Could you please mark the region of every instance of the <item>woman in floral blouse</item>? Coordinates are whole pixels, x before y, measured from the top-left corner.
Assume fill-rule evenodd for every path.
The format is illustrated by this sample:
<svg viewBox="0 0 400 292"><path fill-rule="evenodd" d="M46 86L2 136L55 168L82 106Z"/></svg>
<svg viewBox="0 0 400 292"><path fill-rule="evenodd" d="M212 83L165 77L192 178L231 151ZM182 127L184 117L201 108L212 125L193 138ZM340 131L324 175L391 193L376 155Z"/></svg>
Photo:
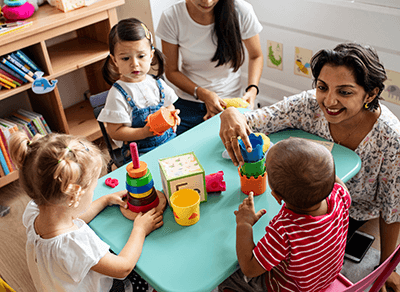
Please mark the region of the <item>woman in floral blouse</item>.
<svg viewBox="0 0 400 292"><path fill-rule="evenodd" d="M350 213L349 237L368 220L379 217L379 224L381 243L381 263L396 249L400 226L400 123L397 117L385 106L379 103L380 95L384 87L383 82L387 79L385 70L373 48L353 43L339 44L334 50L322 50L315 54L311 61L311 67L314 78L314 89L287 98L271 106L242 114L234 108L229 108L221 114L221 123L220 136L234 164L243 164L237 140L240 135L247 147L252 149L247 135L253 131L269 134L287 128L297 128L342 145L355 151L361 159L362 165L359 173L346 183L352 198ZM396 291L400 291L400 276L393 272L381 291L386 292L386 287L391 287Z"/></svg>

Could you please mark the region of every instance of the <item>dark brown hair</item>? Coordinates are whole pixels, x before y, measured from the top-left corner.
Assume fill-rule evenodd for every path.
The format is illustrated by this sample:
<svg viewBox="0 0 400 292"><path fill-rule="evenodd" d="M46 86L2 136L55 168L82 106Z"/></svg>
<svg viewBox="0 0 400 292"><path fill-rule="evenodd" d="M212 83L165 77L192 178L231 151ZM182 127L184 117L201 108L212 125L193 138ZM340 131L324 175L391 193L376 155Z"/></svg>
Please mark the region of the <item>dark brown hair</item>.
<svg viewBox="0 0 400 292"><path fill-rule="evenodd" d="M244 62L245 56L239 25L238 14L235 7L234 0L221 0L214 6L214 32L217 38L217 49L212 59L213 62L217 61L216 67L230 63L235 72L239 69Z"/></svg>
<svg viewBox="0 0 400 292"><path fill-rule="evenodd" d="M281 196L284 201L301 209L305 209L313 206L325 199L331 192L333 188L335 180L335 168L333 158L327 149L323 149L324 146L320 145L308 140L299 138L290 138L281 141L271 147L268 153L266 166L269 184L272 190Z"/></svg>
<svg viewBox="0 0 400 292"><path fill-rule="evenodd" d="M338 45L332 50L325 49L321 50L314 55L311 60L311 68L314 78L313 85L315 86L320 73L324 65L345 66L352 71L358 85L362 86L366 93L371 93L375 88L379 88L379 92L373 101L368 105L368 109L372 111L378 108L379 104L380 95L384 88L384 82L387 78L384 66L380 63L379 58L375 50L369 46L365 46L355 43L343 43Z"/></svg>
<svg viewBox="0 0 400 292"><path fill-rule="evenodd" d="M155 58L153 58L152 66L158 66L157 71L156 78L160 78L164 72L164 56L162 52L156 48L153 47L152 38L147 27L144 23L139 20L135 18L131 18L127 19L120 20L116 25L114 25L109 34L109 48L110 54L114 56L115 45L119 42L130 41L138 41L147 38L152 49L154 49L154 54ZM103 77L107 83L111 85L117 81L120 77L118 70L116 66L109 55L106 59L102 69L102 73Z"/></svg>

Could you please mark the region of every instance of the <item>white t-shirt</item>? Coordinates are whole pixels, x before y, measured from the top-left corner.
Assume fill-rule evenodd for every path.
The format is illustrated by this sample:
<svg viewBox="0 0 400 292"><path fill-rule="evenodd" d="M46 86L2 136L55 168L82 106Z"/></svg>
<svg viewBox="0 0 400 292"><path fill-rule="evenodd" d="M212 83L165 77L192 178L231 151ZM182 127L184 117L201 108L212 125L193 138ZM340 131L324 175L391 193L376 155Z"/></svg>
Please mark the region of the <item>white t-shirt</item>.
<svg viewBox="0 0 400 292"><path fill-rule="evenodd" d="M216 62L210 62L217 49L217 40L214 31L214 24L206 25L202 25L195 22L190 16L187 9L185 1L173 5L163 12L156 33L163 41L179 46L179 51L182 62L181 67L181 72L199 86L214 92L221 98L233 98L241 96L241 83L240 78L241 74L240 69L234 73L229 63L215 68ZM248 39L256 35L262 30L262 26L259 22L254 12L252 5L242 0L235 0L235 4L237 12L242 40ZM192 95L188 94L177 88L177 93L182 99L199 102Z"/></svg>
<svg viewBox="0 0 400 292"><path fill-rule="evenodd" d="M131 127L132 121L132 107L127 102L125 98L118 89L112 86L109 91L104 108L101 111L97 119L102 122L108 123L123 124L126 126ZM116 82L131 96L133 101L137 108L141 109L160 104L160 92L155 79L151 75L147 75L145 81L134 83L119 81ZM164 89L165 98L164 99L164 108L174 103L178 98L174 90L161 79L159 79ZM124 141L113 140L118 147L122 147Z"/></svg>
<svg viewBox="0 0 400 292"><path fill-rule="evenodd" d="M38 206L32 201L28 203L23 216L23 223L26 228L27 236L26 250L28 267L35 286L38 292L45 291L53 292L90 291L109 291L113 282L113 278L90 270L103 257L109 252L109 245L102 241L88 225L83 220L79 219L73 221L80 229L59 235L50 239L42 239L35 231L34 226L34 222L39 213Z"/></svg>

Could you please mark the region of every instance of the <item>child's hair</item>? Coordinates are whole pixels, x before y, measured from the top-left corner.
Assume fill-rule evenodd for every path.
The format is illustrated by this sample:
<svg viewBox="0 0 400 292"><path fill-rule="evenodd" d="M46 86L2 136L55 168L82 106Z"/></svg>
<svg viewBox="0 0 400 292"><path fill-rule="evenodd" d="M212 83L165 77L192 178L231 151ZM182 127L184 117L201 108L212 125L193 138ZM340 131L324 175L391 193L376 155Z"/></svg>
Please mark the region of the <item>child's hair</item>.
<svg viewBox="0 0 400 292"><path fill-rule="evenodd" d="M331 192L333 188L335 180L335 167L332 155L325 147L314 142L299 138L289 138L279 142L269 150L267 159L268 163L266 164L268 179L271 189L275 191L286 202L301 209L310 208L325 199Z"/></svg>
<svg viewBox="0 0 400 292"><path fill-rule="evenodd" d="M245 53L240 31L238 16L237 9L236 11L234 0L226 0L222 1L218 1L214 8L214 32L217 38L217 49L211 61L218 61L216 67L229 63L235 72L239 69L244 62L245 57Z"/></svg>
<svg viewBox="0 0 400 292"><path fill-rule="evenodd" d="M316 83L323 66L327 64L335 66L345 66L352 71L357 84L363 87L366 93L371 93L375 88L379 88L379 92L372 102L369 105L368 110L373 111L378 108L379 104L380 95L384 88L384 82L387 78L384 66L380 61L376 51L371 47L349 42L351 43L343 43L338 45L332 50L323 49L316 53L312 58L310 63L314 79L314 87Z"/></svg>
<svg viewBox="0 0 400 292"><path fill-rule="evenodd" d="M25 192L34 200L37 205L55 204L65 201L68 196L75 195L79 186L83 190L87 189L93 181L99 179L96 175L100 172L103 160L100 149L84 138L63 134L49 134L45 136L37 135L30 141L25 132L15 132L10 139L10 155L13 162L19 170L19 177L20 183Z"/></svg>
<svg viewBox="0 0 400 292"><path fill-rule="evenodd" d="M149 40L149 44L154 51L154 57L151 66L157 65L157 71L156 78L160 78L164 72L164 56L162 52L153 46L153 39L151 33L145 24L139 20L135 18L128 18L120 21L115 25L112 28L109 34L109 48L110 54L114 56L115 45L120 42L129 41L138 41L146 38ZM103 77L107 83L111 85L120 79L120 75L116 66L109 55L107 57L104 64L102 69L102 73Z"/></svg>

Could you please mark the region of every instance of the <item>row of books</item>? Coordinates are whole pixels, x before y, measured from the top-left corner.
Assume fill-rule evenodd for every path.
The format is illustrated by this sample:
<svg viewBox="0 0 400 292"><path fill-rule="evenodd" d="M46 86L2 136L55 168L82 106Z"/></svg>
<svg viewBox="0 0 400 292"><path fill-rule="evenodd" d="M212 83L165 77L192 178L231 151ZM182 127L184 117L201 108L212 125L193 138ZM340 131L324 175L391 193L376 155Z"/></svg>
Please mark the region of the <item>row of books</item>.
<svg viewBox="0 0 400 292"><path fill-rule="evenodd" d="M8 145L9 140L12 134L17 131L24 131L31 140L37 133L44 135L52 132L42 115L34 112L25 110L20 108L18 111L12 114L6 118L0 118L0 177L7 175L16 169L11 160Z"/></svg>
<svg viewBox="0 0 400 292"><path fill-rule="evenodd" d="M35 73L42 70L21 50L18 50L7 55L0 57L0 88L4 88L9 89L18 87L25 83L29 82L33 83L37 76Z"/></svg>

